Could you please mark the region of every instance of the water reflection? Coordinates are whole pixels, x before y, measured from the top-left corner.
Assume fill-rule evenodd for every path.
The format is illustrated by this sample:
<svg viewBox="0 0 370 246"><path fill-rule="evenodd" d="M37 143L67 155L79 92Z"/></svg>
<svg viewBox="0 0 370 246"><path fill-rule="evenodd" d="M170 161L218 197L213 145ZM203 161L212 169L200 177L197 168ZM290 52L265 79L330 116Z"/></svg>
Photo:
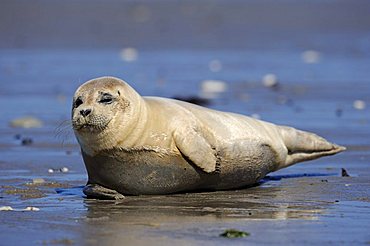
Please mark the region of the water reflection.
<svg viewBox="0 0 370 246"><path fill-rule="evenodd" d="M155 218L161 221L172 221L181 216L183 220L187 220L192 221L194 218L205 217L209 220L226 219L273 219L284 220L294 218L310 220L317 220L317 214L321 213L324 205L328 203L318 202L305 202L294 200L294 194L288 193L286 188L274 187L252 187L254 188L232 191L225 191L194 193L159 196L127 196L124 200L118 201L114 201L84 200L87 211L87 218L92 219L107 216L112 220L124 223L140 223Z"/></svg>
<svg viewBox="0 0 370 246"><path fill-rule="evenodd" d="M114 245L118 242L127 244L150 243L154 240L154 244L169 243L177 244L179 240L186 238L186 242L192 245L191 241L203 240L211 235L218 235L220 228L237 227L239 228L251 223L256 225L263 221L272 220L284 222L289 219L312 220L318 220L320 214L324 213L329 206L328 202L317 200L305 200L307 196L304 187L298 187L280 185L276 187L263 185L241 190L193 193L158 196L128 196L124 199L119 201L108 201L85 199L84 204L87 209L85 218L81 222L84 229L84 235L81 235L84 240L94 238L95 241L90 243L102 245ZM212 240L217 240L214 236Z"/></svg>

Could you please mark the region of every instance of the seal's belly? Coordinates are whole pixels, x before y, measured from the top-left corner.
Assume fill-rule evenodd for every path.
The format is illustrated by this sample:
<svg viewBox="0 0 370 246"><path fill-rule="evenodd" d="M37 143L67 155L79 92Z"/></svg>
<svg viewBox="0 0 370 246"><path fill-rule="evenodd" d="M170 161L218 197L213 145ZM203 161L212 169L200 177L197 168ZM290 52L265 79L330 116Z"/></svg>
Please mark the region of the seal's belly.
<svg viewBox="0 0 370 246"><path fill-rule="evenodd" d="M237 151L229 148L238 148L241 146L230 146L219 151L219 170L214 173L206 173L185 160L181 155L159 154L157 152L144 150L132 152L115 152L114 156L110 155L100 155L92 157L85 154L83 155L89 178L89 183L98 184L108 188L113 189L123 194L131 194L135 195L144 194L164 194L201 189L227 189L240 187L253 184L273 170L275 155L267 146L264 151L256 151L256 146L248 148L243 147L243 152ZM236 152L243 153L239 155L231 154ZM264 147L259 146L258 150L263 150Z"/></svg>
<svg viewBox="0 0 370 246"><path fill-rule="evenodd" d="M160 155L154 152L138 151L133 153L121 152L113 157L109 156L97 156L91 157L84 155L85 162L89 177L89 182L96 183L124 194L163 194L195 189L204 182L202 171L198 170L194 167L188 164L181 156L169 155Z"/></svg>

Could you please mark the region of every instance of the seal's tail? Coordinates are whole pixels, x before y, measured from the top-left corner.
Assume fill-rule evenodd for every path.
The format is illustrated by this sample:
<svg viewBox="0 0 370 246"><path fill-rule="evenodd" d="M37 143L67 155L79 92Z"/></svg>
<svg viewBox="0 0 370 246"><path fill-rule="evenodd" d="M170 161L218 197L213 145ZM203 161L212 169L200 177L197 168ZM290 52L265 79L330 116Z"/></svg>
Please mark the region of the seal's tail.
<svg viewBox="0 0 370 246"><path fill-rule="evenodd" d="M315 159L321 157L335 154L343 151L347 148L329 142L323 138L315 134L303 131L298 130L290 127L283 126L279 126L279 130L282 136L284 142L288 150L288 155L286 160L284 164L277 168L280 169L294 164L298 162L306 161Z"/></svg>

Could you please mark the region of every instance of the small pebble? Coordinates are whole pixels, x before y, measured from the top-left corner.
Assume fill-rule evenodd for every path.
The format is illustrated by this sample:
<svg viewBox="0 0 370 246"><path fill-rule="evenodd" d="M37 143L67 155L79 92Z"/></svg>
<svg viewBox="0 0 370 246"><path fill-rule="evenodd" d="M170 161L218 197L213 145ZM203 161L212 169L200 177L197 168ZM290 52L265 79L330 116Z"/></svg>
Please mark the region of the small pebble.
<svg viewBox="0 0 370 246"><path fill-rule="evenodd" d="M11 211L14 209L12 207L8 206L2 206L1 208L0 206L0 211Z"/></svg>
<svg viewBox="0 0 370 246"><path fill-rule="evenodd" d="M34 142L33 141L31 138L23 138L21 144L25 146L30 145Z"/></svg>
<svg viewBox="0 0 370 246"><path fill-rule="evenodd" d="M10 123L10 126L20 128L38 128L42 127L43 124L41 120L37 119L38 118L27 116L29 117L24 117L12 120Z"/></svg>
<svg viewBox="0 0 370 246"><path fill-rule="evenodd" d="M358 110L364 110L366 108L366 104L365 101L361 100L355 100L353 103L353 108L357 109Z"/></svg>
<svg viewBox="0 0 370 246"><path fill-rule="evenodd" d="M40 209L36 207L27 207L22 211L39 211Z"/></svg>
<svg viewBox="0 0 370 246"><path fill-rule="evenodd" d="M48 173L60 172L65 173L69 172L69 168L65 167L61 167L63 168L55 169L50 169L52 168L48 169Z"/></svg>
<svg viewBox="0 0 370 246"><path fill-rule="evenodd" d="M346 169L342 168L341 171L341 176L344 177L350 177L350 176L347 171Z"/></svg>
<svg viewBox="0 0 370 246"><path fill-rule="evenodd" d="M214 59L215 60L211 60L208 65L210 70L210 71L215 72L219 72L222 68L222 64L220 60Z"/></svg>
<svg viewBox="0 0 370 246"><path fill-rule="evenodd" d="M278 86L278 82L277 77L275 74L267 74L265 75L264 75L262 79L262 83L265 87L272 88L276 88Z"/></svg>
<svg viewBox="0 0 370 246"><path fill-rule="evenodd" d="M64 173L65 173L69 171L70 170L66 167L64 167L59 170Z"/></svg>
<svg viewBox="0 0 370 246"><path fill-rule="evenodd" d="M39 211L40 209L36 207L27 207L24 209L13 209L12 207L8 206L2 206L1 208L0 206L0 211Z"/></svg>
<svg viewBox="0 0 370 246"><path fill-rule="evenodd" d="M226 91L227 90L227 86L226 82L219 80L205 80L201 82L201 95L204 99L205 98L209 99L218 97L219 94Z"/></svg>
<svg viewBox="0 0 370 246"><path fill-rule="evenodd" d="M317 63L319 62L321 54L317 51L311 50L306 50L308 51L304 51L301 56L304 63L312 64Z"/></svg>
<svg viewBox="0 0 370 246"><path fill-rule="evenodd" d="M120 55L121 59L127 62L132 62L137 60L138 58L138 53L137 49L133 48L125 48L121 50Z"/></svg>
<svg viewBox="0 0 370 246"><path fill-rule="evenodd" d="M42 178L36 178L32 180L32 184L40 184L45 183L45 180Z"/></svg>

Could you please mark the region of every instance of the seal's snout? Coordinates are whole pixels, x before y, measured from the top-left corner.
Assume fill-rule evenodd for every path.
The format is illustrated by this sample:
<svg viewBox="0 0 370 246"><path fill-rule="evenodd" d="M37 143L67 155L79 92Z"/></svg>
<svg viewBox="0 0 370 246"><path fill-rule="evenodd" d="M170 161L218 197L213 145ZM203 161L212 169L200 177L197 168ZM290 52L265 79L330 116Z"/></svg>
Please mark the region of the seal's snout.
<svg viewBox="0 0 370 246"><path fill-rule="evenodd" d="M90 109L82 109L84 110L80 110L80 114L84 117L86 117L90 114L92 110Z"/></svg>
<svg viewBox="0 0 370 246"><path fill-rule="evenodd" d="M72 123L74 130L81 132L95 132L104 130L111 120L111 117L105 112L104 112L98 108L90 107L81 107L77 110L73 111L72 116Z"/></svg>

